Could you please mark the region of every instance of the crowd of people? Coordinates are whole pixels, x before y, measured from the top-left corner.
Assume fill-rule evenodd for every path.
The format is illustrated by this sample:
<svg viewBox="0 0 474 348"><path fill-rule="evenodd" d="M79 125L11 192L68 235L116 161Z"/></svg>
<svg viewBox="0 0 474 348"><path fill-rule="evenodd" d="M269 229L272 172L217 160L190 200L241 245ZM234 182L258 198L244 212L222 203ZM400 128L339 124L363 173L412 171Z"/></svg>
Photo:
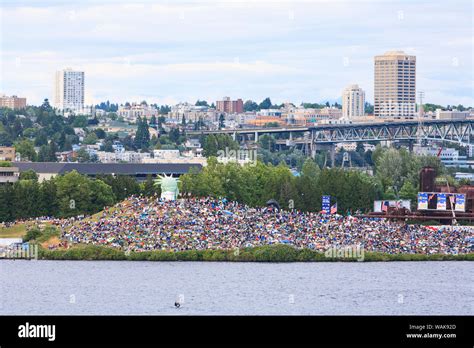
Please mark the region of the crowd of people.
<svg viewBox="0 0 474 348"><path fill-rule="evenodd" d="M165 201L155 197L133 197L105 210L98 216L88 219L70 219L55 223L61 228L62 238L70 244L81 243L109 246L132 251L165 250L175 251L213 249L230 249L282 243L292 245L296 247L324 251L331 247L360 246L366 251L390 253L454 254L471 252L472 229L468 227L444 227L436 228L379 219L278 210L272 207L253 208L224 199L204 198L194 198Z"/></svg>

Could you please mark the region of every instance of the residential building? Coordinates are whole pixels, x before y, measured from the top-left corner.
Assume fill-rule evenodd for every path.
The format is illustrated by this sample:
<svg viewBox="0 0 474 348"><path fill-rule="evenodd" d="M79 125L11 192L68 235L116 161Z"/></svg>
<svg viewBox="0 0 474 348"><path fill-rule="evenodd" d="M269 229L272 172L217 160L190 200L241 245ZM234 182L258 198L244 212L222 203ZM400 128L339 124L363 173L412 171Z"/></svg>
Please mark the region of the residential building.
<svg viewBox="0 0 474 348"><path fill-rule="evenodd" d="M136 163L142 163L143 160L151 158L151 157L150 153L143 152L127 151L123 151L125 152L116 153L116 156L117 162Z"/></svg>
<svg viewBox="0 0 474 348"><path fill-rule="evenodd" d="M115 121L108 121L98 125L89 127L89 129L94 130L98 128L102 129L107 133L116 133L121 139L129 135L134 136L137 130L137 124L130 124L125 122ZM148 129L150 134L150 138L154 136L158 136L158 132L155 128L149 127Z"/></svg>
<svg viewBox="0 0 474 348"><path fill-rule="evenodd" d="M112 147L114 151L114 152L118 153L120 152L124 152L125 150L124 146L119 142L121 141L114 141Z"/></svg>
<svg viewBox="0 0 474 348"><path fill-rule="evenodd" d="M243 105L243 101L242 99L232 100L231 101L229 97L224 97L223 100L217 101L216 104L216 110L219 112L230 113L228 114L237 113L242 113L244 112Z"/></svg>
<svg viewBox="0 0 474 348"><path fill-rule="evenodd" d="M364 116L365 97L365 93L356 83L345 88L342 94L342 117L346 119L351 119Z"/></svg>
<svg viewBox="0 0 474 348"><path fill-rule="evenodd" d="M257 115L254 119L250 119L245 122L249 125L257 127L263 127L269 124L274 124L280 126L286 125L285 124L285 120L280 117L274 116L263 116Z"/></svg>
<svg viewBox="0 0 474 348"><path fill-rule="evenodd" d="M357 143L355 142L349 142L347 143L336 143L335 148L336 146L336 151L342 150L345 151L356 151L357 147Z"/></svg>
<svg viewBox="0 0 474 348"><path fill-rule="evenodd" d="M346 151L356 151L357 149L357 142L350 142L346 143L336 143L336 150L342 149ZM376 147L375 145L366 143L363 143L364 152L370 151L374 151Z"/></svg>
<svg viewBox="0 0 474 348"><path fill-rule="evenodd" d="M144 103L140 104L134 103L132 105L128 104L124 106L120 106L117 112L118 117L123 117L124 121L135 123L138 117L146 118L149 122L152 116L159 117L159 110L153 106L148 105Z"/></svg>
<svg viewBox="0 0 474 348"><path fill-rule="evenodd" d="M383 55L375 56L374 63L375 74L374 75L374 115L377 117L383 117L413 119L416 113L416 56L408 55L401 51L389 51Z"/></svg>
<svg viewBox="0 0 474 348"><path fill-rule="evenodd" d="M19 180L19 168L17 167L0 167L0 184L11 183L13 183Z"/></svg>
<svg viewBox="0 0 474 348"><path fill-rule="evenodd" d="M187 149L197 149L201 148L201 144L199 139L191 138L190 138L186 140L185 144L184 144Z"/></svg>
<svg viewBox="0 0 474 348"><path fill-rule="evenodd" d="M94 150L94 155L96 155L99 162L104 163L142 163L146 159L152 158L150 154L151 153L130 151L114 152L98 151Z"/></svg>
<svg viewBox="0 0 474 348"><path fill-rule="evenodd" d="M331 119L340 119L342 116L342 109L341 109L334 107L325 107L321 109L314 109L316 110L316 114L323 119L327 119L323 116L327 116L327 118Z"/></svg>
<svg viewBox="0 0 474 348"><path fill-rule="evenodd" d="M60 162L72 162L76 160L77 153L73 150L68 151L58 152L57 151L56 156Z"/></svg>
<svg viewBox="0 0 474 348"><path fill-rule="evenodd" d="M468 156L470 157L474 157L474 145L470 144L467 147L468 152Z"/></svg>
<svg viewBox="0 0 474 348"><path fill-rule="evenodd" d="M143 159L141 163L152 164L162 164L166 163L179 164L197 164L203 166L203 167L207 165L207 158L200 156L202 157L192 156L179 156L181 157L173 158L151 158Z"/></svg>
<svg viewBox="0 0 474 348"><path fill-rule="evenodd" d="M186 140L185 144L184 145L186 148L186 152L191 153L189 154L195 157L201 157L202 155L203 150L199 139L189 138L191 139Z"/></svg>
<svg viewBox="0 0 474 348"><path fill-rule="evenodd" d="M22 98L15 96L17 95L10 96L2 95L4 96L0 96L0 107L6 107L12 109L21 109L26 108L26 98Z"/></svg>
<svg viewBox="0 0 474 348"><path fill-rule="evenodd" d="M75 71L69 68L56 72L55 79L54 101L53 106L62 111L72 111L78 113L82 113L84 108L84 90L85 86L84 81L84 71Z"/></svg>
<svg viewBox="0 0 474 348"><path fill-rule="evenodd" d="M262 109L255 114L258 116L262 116L277 117L281 118L283 113L282 110L278 109Z"/></svg>
<svg viewBox="0 0 474 348"><path fill-rule="evenodd" d="M180 151L176 149L162 150L164 149L157 149L153 150L153 157L159 159L157 158L164 159L179 158L180 156Z"/></svg>
<svg viewBox="0 0 474 348"><path fill-rule="evenodd" d="M233 114L227 115L225 119L228 120L235 120L235 122L239 125L243 125L247 124L247 121L255 118L256 114L255 112L243 112L245 113Z"/></svg>
<svg viewBox="0 0 474 348"><path fill-rule="evenodd" d="M0 146L0 161L14 161L15 159L15 149L14 147L10 147Z"/></svg>
<svg viewBox="0 0 474 348"><path fill-rule="evenodd" d="M444 111L440 109L436 109L436 119L441 119L439 120L448 119L456 119L460 120L468 118L470 115L470 111L459 111L456 109L451 110L453 111Z"/></svg>
<svg viewBox="0 0 474 348"><path fill-rule="evenodd" d="M286 119L286 123L289 125L298 126L311 126L320 123L338 120L342 117L342 110L334 107L325 107L321 109L314 108L294 107L294 106L287 109L285 114L281 115Z"/></svg>
<svg viewBox="0 0 474 348"><path fill-rule="evenodd" d="M313 125L320 121L320 117L319 110L314 108L292 107L287 110L286 119L287 125L298 126L306 126Z"/></svg>
<svg viewBox="0 0 474 348"><path fill-rule="evenodd" d="M196 122L200 120L208 122L214 122L218 121L218 114L215 109L207 106L198 106L188 103L180 103L171 107L171 112L167 115L171 122L177 123L181 123L183 118L188 122Z"/></svg>
<svg viewBox="0 0 474 348"><path fill-rule="evenodd" d="M466 158L468 156L460 155L459 151L454 148L444 148L428 147L414 146L414 152L419 155L437 156L443 164L447 167L474 168L474 160Z"/></svg>
<svg viewBox="0 0 474 348"><path fill-rule="evenodd" d="M93 177L101 175L127 175L133 177L138 181L144 181L148 175L156 176L165 174L176 177L189 172L191 168L201 170L203 165L198 163L71 163L49 162L16 162L12 164L18 168L20 173L30 170L35 171L38 175L40 182L65 173L75 170L81 174Z"/></svg>
<svg viewBox="0 0 474 348"><path fill-rule="evenodd" d="M468 173L460 172L456 172L455 174L455 178L456 180L467 179L472 183L474 182L474 173Z"/></svg>

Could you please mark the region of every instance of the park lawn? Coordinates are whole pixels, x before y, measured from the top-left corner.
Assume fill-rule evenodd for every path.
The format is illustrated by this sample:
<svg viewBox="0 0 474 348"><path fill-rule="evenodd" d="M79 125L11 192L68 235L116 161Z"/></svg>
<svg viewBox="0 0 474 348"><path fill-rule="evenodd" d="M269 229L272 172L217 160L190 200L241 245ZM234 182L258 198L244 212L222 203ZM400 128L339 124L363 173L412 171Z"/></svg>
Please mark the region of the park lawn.
<svg viewBox="0 0 474 348"><path fill-rule="evenodd" d="M0 227L0 238L19 238L23 237L26 233L28 228L34 226L35 222L31 221L27 221L29 222L21 223L17 223L14 225L10 227ZM41 224L48 226L52 224L48 222L45 222Z"/></svg>

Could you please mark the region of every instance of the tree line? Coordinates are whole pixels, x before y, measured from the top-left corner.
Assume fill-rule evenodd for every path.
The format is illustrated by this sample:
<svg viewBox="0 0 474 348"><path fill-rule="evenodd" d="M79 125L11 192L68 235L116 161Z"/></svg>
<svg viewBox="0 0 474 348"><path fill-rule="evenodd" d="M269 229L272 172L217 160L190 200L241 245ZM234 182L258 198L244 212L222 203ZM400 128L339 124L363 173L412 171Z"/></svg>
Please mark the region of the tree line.
<svg viewBox="0 0 474 348"><path fill-rule="evenodd" d="M155 187L153 178L149 175L144 183L139 183L131 176L115 176L107 175L91 178L74 171L39 182L37 174L32 171L22 172L20 180L12 184L5 184L0 186L0 222L44 216L57 217L66 217L91 214L101 211L104 207L112 205L123 200L127 197L135 194L152 195L161 193L159 188Z"/></svg>
<svg viewBox="0 0 474 348"><path fill-rule="evenodd" d="M337 202L339 211L346 212L359 210L368 211L372 210L374 200L382 199L387 200L409 199L415 207L419 188L419 173L424 166L432 166L439 176L447 180L454 186L461 184L448 175L439 158L432 156L417 156L404 149L385 148L377 146L370 159L374 164L372 174L357 170L338 168L328 168L317 164L321 159L298 158L292 167L299 168L299 175L294 175L285 161L275 165L271 163L266 164L260 161L242 166L235 163L220 164L216 158L210 158L207 165L202 171L185 174L181 178L182 192L197 196L225 197L253 206L261 206L271 199L275 199L285 208L293 208L304 211L321 211L321 199L323 195L331 195L333 203Z"/></svg>
<svg viewBox="0 0 474 348"><path fill-rule="evenodd" d="M374 200L382 194L381 187L375 177L356 171L347 171L337 168L326 168L321 170L312 159L308 159L304 162L302 170L299 176L295 176L286 165L282 163L276 166L269 164L267 165L259 161L255 163L242 166L235 163L220 164L216 158L209 158L207 166L199 172L192 172L181 176L181 190L184 195L222 197L252 206L263 206L271 199L277 200L283 209L296 209L304 211L321 211L321 195L331 195L338 204L340 211L344 212L357 209L366 210L370 209Z"/></svg>
<svg viewBox="0 0 474 348"><path fill-rule="evenodd" d="M263 206L271 199L277 200L282 208L306 211L321 211L321 196L330 194L333 203L337 202L339 213L371 210L375 199L410 199L415 206L419 184L419 173L422 167L430 166L435 168L439 176L454 186L462 184L450 176L437 157L423 156L415 156L404 149L384 148L378 146L371 156L375 166L373 175L360 171L321 167L314 158L306 158L301 166L301 170L295 174L286 163L282 162L277 165L268 164L258 161L244 165L231 162L226 164L219 163L216 157L210 157L207 165L200 171L192 170L180 178L180 192L184 195L222 197L252 206ZM152 195L161 193L155 185L152 176L148 176L144 182L138 183L133 177L104 175L92 179L75 171L40 182L37 175L32 170L20 174L20 180L13 184L0 185L0 221L10 221L41 216L65 217L95 213L134 194Z"/></svg>

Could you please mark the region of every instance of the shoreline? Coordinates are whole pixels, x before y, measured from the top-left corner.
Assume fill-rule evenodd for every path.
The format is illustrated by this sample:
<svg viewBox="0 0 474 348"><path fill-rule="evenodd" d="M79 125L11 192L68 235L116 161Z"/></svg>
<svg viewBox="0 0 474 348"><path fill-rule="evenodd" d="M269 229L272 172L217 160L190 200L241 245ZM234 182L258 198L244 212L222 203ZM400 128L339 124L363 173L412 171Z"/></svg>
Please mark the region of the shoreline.
<svg viewBox="0 0 474 348"><path fill-rule="evenodd" d="M231 250L219 250L209 249L205 250L169 251L161 250L137 252L128 252L108 247L92 245L80 245L67 249L48 250L42 247L38 248L38 260L61 260L104 261L108 260L127 261L196 261L219 262L333 262L378 262L401 261L474 261L474 253L462 254L393 254L374 252L367 252L351 256L336 256L328 257L322 252L314 251L310 249L299 249L286 245L281 244Z"/></svg>

